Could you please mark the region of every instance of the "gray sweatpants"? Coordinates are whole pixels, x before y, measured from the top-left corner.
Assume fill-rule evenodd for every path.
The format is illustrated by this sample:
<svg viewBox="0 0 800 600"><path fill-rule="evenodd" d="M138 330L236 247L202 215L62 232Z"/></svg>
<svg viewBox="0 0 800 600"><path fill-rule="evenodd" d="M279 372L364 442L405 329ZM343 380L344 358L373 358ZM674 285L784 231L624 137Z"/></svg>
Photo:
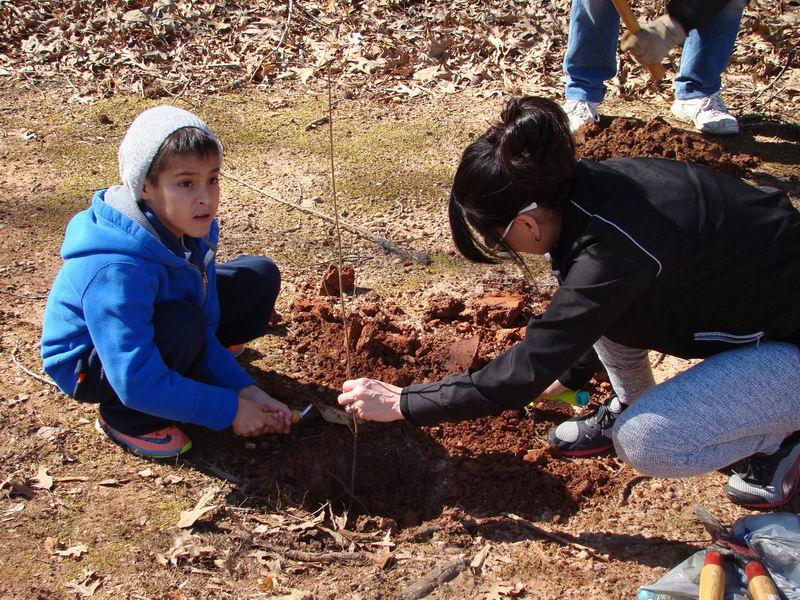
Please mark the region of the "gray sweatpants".
<svg viewBox="0 0 800 600"><path fill-rule="evenodd" d="M774 452L786 436L800 429L800 347L787 343L765 342L748 345L715 355L656 386L651 370L647 351L629 348L602 338L594 347L607 370L611 383L619 398L630 406L618 417L612 432L616 451L623 460L644 474L662 477L679 477L697 475L724 467L753 454Z"/></svg>

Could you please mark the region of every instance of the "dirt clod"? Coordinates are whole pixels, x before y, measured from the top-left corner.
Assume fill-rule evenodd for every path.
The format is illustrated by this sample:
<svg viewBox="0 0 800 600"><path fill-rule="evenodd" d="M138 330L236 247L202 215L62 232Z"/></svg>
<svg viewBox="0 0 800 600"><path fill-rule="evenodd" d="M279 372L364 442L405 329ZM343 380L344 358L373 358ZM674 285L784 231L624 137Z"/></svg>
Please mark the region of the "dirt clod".
<svg viewBox="0 0 800 600"><path fill-rule="evenodd" d="M320 295L335 296L340 295L339 278L339 269L334 265L330 265L324 275L320 289ZM345 293L353 293L355 284L355 269L350 265L344 265L342 270L341 281L342 286Z"/></svg>

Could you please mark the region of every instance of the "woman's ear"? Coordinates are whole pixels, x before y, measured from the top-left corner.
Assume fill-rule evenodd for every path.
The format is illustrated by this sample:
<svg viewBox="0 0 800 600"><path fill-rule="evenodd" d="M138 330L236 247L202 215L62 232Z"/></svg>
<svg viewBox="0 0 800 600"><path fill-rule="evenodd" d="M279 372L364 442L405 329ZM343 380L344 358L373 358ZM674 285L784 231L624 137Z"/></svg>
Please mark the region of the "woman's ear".
<svg viewBox="0 0 800 600"><path fill-rule="evenodd" d="M542 238L541 233L541 229L538 222L536 220L532 215L526 213L518 216L517 218L530 234L534 236L535 241L541 241Z"/></svg>

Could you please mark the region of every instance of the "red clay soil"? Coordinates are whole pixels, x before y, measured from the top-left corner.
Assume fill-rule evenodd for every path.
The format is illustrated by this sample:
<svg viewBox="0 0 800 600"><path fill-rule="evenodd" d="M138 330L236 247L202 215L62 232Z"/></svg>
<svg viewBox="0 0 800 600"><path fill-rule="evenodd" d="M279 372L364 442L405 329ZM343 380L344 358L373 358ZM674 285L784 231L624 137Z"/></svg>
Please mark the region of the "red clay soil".
<svg viewBox="0 0 800 600"><path fill-rule="evenodd" d="M521 411L509 411L494 417L418 429L404 422L389 424L361 423L358 427L356 494L354 509L363 515L391 518L404 528L436 517L458 507L476 515L494 515L505 510L533 518L545 513L568 515L587 499L610 489L610 470L600 461L568 461L553 455L544 442L547 429L573 414L568 406L545 403L528 415ZM351 320L352 375L372 377L397 385L436 380L461 369L480 366L521 338L530 314L543 311L546 301L508 289L473 299L465 305L456 299L434 298L426 314L447 317L416 324L395 304L353 300ZM230 444L218 444L199 455L200 462L225 464L226 470L241 473L246 494L305 503L311 508L329 500L340 506L347 501L353 450L353 435L347 427L317 420L299 427L287 437L266 436L250 460L245 453L230 451ZM286 353L298 356L301 371L295 380L275 373L262 374L260 384L271 394L298 409L311 400L332 405L346 375L343 332L334 298L302 295L295 299L286 318L288 325L282 345ZM445 311L442 306L460 307Z"/></svg>
<svg viewBox="0 0 800 600"><path fill-rule="evenodd" d="M604 119L598 124L591 124L583 127L575 133L576 149L578 156L595 160L602 160L615 157L631 156L638 157L658 157L691 162L708 165L728 174L739 176L745 176L758 165L758 159L754 156L726 151L720 144L701 134L671 127L661 118L656 118L646 122L632 118L617 117L610 119Z"/></svg>

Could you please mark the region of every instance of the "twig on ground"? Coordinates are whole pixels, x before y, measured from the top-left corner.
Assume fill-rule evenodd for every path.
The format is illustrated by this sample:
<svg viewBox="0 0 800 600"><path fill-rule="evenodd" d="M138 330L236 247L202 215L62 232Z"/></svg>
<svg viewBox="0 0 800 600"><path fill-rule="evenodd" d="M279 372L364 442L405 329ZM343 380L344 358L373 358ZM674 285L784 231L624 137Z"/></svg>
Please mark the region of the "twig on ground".
<svg viewBox="0 0 800 600"><path fill-rule="evenodd" d="M180 92L176 95L174 95L170 103L171 105L175 105L176 102L181 98L188 88L192 80L191 77L189 77Z"/></svg>
<svg viewBox="0 0 800 600"><path fill-rule="evenodd" d="M354 234L369 240L376 244L388 252L394 253L404 259L427 266L431 264L431 260L425 253L406 250L390 240L384 237L373 234L362 228L340 220L340 227ZM317 210L300 206L292 202L285 200L256 187L230 173L229 171L225 171L224 176L274 201L305 213L310 214L331 223L335 222L334 218Z"/></svg>
<svg viewBox="0 0 800 600"><path fill-rule="evenodd" d="M785 63L781 69L773 78L770 83L758 92L750 101L739 108L739 110L743 110L756 104L760 97L776 83L781 77L793 60L794 53L790 53Z"/></svg>
<svg viewBox="0 0 800 600"><path fill-rule="evenodd" d="M74 85L70 79L66 74L62 72L61 74L65 79L71 88L80 96L81 94L80 90Z"/></svg>
<svg viewBox="0 0 800 600"><path fill-rule="evenodd" d="M362 561L366 559L365 553L359 552L337 551L320 553L303 551L290 549L280 549L274 546L257 544L260 548L298 562L321 563L329 564L332 563L350 563Z"/></svg>
<svg viewBox="0 0 800 600"><path fill-rule="evenodd" d="M396 598L399 600L417 600L428 595L439 586L453 579L457 576L469 566L469 561L464 557L460 557L450 561L436 565L430 572L420 579L416 581L397 594Z"/></svg>
<svg viewBox="0 0 800 600"><path fill-rule="evenodd" d="M28 83L34 90L38 92L44 97L46 97L46 96L45 92L40 89L33 81L32 79L28 77L26 73L24 71L20 71L20 74L26 79Z"/></svg>
<svg viewBox="0 0 800 600"><path fill-rule="evenodd" d="M11 356L13 363L21 370L30 376L37 380L41 382L52 386L58 388L57 384L52 380L46 377L41 376L32 371L26 367L19 361L17 357L18 348L18 344L19 343L15 342L14 347L12 351Z"/></svg>
<svg viewBox="0 0 800 600"><path fill-rule="evenodd" d="M252 82L256 75L263 65L265 60L277 52L282 45L290 27L294 5L294 0L289 0L286 21L281 35L276 45L269 53L262 57L262 58L251 74L249 81Z"/></svg>
<svg viewBox="0 0 800 600"><path fill-rule="evenodd" d="M588 552L592 557L607 562L607 558L591 547L578 543L558 534L547 530L521 517L512 513L502 513L503 515L524 526L534 533L552 540L564 545Z"/></svg>
<svg viewBox="0 0 800 600"><path fill-rule="evenodd" d="M619 505L624 506L627 502L630 494L634 486L638 483L652 478L650 476L642 475L638 475L631 478L623 487L620 492L619 497Z"/></svg>

